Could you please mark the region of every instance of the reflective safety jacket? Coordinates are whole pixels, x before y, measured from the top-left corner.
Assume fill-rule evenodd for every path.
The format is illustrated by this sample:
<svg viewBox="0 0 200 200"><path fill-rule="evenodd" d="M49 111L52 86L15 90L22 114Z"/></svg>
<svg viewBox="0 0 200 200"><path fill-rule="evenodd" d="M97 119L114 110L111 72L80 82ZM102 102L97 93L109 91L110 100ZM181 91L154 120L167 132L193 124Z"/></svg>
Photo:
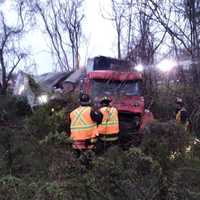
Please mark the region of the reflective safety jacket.
<svg viewBox="0 0 200 200"><path fill-rule="evenodd" d="M98 126L98 131L99 135L115 135L119 133L119 127L118 112L116 108L112 107L102 107L100 110L100 111L103 115L102 123Z"/></svg>
<svg viewBox="0 0 200 200"><path fill-rule="evenodd" d="M71 139L75 141L80 140L85 140L95 138L98 134L97 127L96 123L92 120L90 115L91 111L91 107L89 106L81 106L79 107L70 113L70 118L71 122L70 124L71 136L70 134Z"/></svg>
<svg viewBox="0 0 200 200"><path fill-rule="evenodd" d="M188 118L188 114L185 108L184 107L182 108L177 112L176 117L176 122L177 124L181 124L184 125L185 130L187 131L191 131L191 124Z"/></svg>
<svg viewBox="0 0 200 200"><path fill-rule="evenodd" d="M185 124L186 123L188 118L186 109L184 108L182 108L177 112L176 117L176 121L178 124L182 124L180 123Z"/></svg>

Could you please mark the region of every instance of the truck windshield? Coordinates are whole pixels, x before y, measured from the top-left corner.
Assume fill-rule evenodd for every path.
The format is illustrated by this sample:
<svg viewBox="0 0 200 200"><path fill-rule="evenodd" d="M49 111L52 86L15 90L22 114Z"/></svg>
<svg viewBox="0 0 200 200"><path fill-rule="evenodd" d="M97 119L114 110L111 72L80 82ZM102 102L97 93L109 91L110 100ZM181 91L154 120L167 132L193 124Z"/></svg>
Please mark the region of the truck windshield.
<svg viewBox="0 0 200 200"><path fill-rule="evenodd" d="M121 94L133 96L140 96L141 94L141 81L122 81L104 80L93 80L92 83L92 95L95 96L102 95L100 94L107 95L112 95L113 93L117 94Z"/></svg>

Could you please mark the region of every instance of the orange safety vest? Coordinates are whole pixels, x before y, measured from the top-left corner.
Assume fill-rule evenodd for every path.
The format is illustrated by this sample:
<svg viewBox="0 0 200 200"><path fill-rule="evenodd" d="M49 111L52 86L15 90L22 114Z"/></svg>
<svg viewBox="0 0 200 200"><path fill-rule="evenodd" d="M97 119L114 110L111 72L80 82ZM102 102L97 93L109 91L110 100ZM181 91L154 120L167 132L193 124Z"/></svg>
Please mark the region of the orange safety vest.
<svg viewBox="0 0 200 200"><path fill-rule="evenodd" d="M181 112L183 111L187 111L185 110L187 109L183 108L177 112L176 117L176 123L178 124L182 124L184 125L184 129L187 131L190 131L191 127L191 125L189 121L190 120L186 120L186 122L184 124L181 122Z"/></svg>
<svg viewBox="0 0 200 200"><path fill-rule="evenodd" d="M79 107L70 113L71 125L70 123L71 134L70 136L72 140L83 140L95 138L98 134L97 128L97 124L91 119L90 115L91 111L91 107L89 106L81 106Z"/></svg>
<svg viewBox="0 0 200 200"><path fill-rule="evenodd" d="M178 124L182 123L181 120L181 113L182 111L186 111L186 109L184 108L182 108L177 112L176 117L176 121Z"/></svg>
<svg viewBox="0 0 200 200"><path fill-rule="evenodd" d="M102 107L100 110L100 111L103 115L102 123L98 126L98 133L101 134L105 135L114 134L118 134L119 132L119 127L118 112L116 108L112 107Z"/></svg>

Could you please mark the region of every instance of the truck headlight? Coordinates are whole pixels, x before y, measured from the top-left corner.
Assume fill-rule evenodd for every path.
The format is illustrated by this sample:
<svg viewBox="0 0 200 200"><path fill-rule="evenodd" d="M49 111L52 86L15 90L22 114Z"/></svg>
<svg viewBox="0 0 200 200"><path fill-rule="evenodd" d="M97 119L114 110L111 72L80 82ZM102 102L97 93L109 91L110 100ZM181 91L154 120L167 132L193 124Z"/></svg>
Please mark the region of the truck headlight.
<svg viewBox="0 0 200 200"><path fill-rule="evenodd" d="M44 94L40 96L39 95L38 100L40 104L44 104L48 102L48 95Z"/></svg>
<svg viewBox="0 0 200 200"><path fill-rule="evenodd" d="M25 86L24 85L20 85L18 92L18 95L21 95L25 89Z"/></svg>

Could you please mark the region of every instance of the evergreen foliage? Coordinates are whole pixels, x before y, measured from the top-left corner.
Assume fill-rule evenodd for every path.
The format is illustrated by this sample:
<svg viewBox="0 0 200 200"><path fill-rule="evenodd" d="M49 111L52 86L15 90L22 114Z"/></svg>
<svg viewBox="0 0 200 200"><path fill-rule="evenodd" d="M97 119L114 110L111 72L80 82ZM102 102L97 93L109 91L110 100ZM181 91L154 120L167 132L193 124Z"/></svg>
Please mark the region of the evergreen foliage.
<svg viewBox="0 0 200 200"><path fill-rule="evenodd" d="M193 139L181 126L177 126L173 121L161 122L155 122L145 128L143 141L140 147L137 148L133 146L124 151L119 146L111 147L102 155L96 157L93 151L89 151L83 154L80 158L76 158L71 148L71 142L65 131L70 127L66 117L72 109L78 105L73 98L69 98L67 103L63 106L59 106L51 103L38 108L36 110L20 113L18 111L18 100L11 97L4 98L0 107L5 111L1 112L0 135L0 199L5 200L28 200L61 199L99 200L103 199L110 200L119 199L162 200L198 200L200 196L200 192L199 188L200 182L200 146L198 143L194 144ZM85 165L85 160L89 161L89 165ZM54 109L52 112L52 105Z"/></svg>

